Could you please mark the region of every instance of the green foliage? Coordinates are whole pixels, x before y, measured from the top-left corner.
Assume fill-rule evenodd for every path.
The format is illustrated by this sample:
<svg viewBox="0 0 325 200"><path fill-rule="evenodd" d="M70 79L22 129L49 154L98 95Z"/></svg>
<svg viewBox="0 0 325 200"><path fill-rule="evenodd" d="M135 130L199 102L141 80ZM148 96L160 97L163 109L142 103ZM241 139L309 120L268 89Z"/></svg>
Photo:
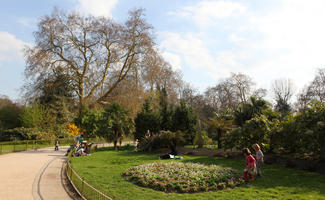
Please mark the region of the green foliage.
<svg viewBox="0 0 325 200"><path fill-rule="evenodd" d="M227 131L231 130L232 128L232 124L233 122L232 117L228 111L225 112L220 114L215 114L215 117L209 118L210 119L206 122L207 128L208 136L214 140L217 141L218 149L222 148L224 141L224 137Z"/></svg>
<svg viewBox="0 0 325 200"><path fill-rule="evenodd" d="M72 79L68 75L64 74L63 69L59 68L54 70L53 74L50 76L45 77L45 79L36 86L39 91L41 94L39 98L38 99L41 104L46 105L54 104L58 101L62 101L62 97L63 98L67 100L72 101L73 93L73 88L70 81Z"/></svg>
<svg viewBox="0 0 325 200"><path fill-rule="evenodd" d="M98 132L100 129L100 125L103 113L103 110L87 109L83 109L82 113L80 114L76 120L76 124L81 127L84 132L84 137L89 138L97 136Z"/></svg>
<svg viewBox="0 0 325 200"><path fill-rule="evenodd" d="M278 98L280 99L277 99L275 107L275 110L285 115L287 115L290 111L291 113L292 109L290 105L287 101L282 98Z"/></svg>
<svg viewBox="0 0 325 200"><path fill-rule="evenodd" d="M52 121L52 129L57 137L61 137L65 136L65 131L64 127L68 124L73 121L74 116L73 112L71 110L71 104L69 103L67 98L63 97L57 97L55 102L54 100L51 104L45 104L49 114L53 120Z"/></svg>
<svg viewBox="0 0 325 200"><path fill-rule="evenodd" d="M21 126L21 122L19 118L19 117L23 112L23 108L15 104L10 104L0 107L0 128L5 129L10 129L14 128L19 127Z"/></svg>
<svg viewBox="0 0 325 200"><path fill-rule="evenodd" d="M104 111L100 120L100 127L98 131L98 135L104 138L109 142L113 141L115 150L117 150L117 142L123 138L123 137L128 135L133 132L134 126L133 120L131 119L129 115L129 111L126 110L118 104L113 103L108 106Z"/></svg>
<svg viewBox="0 0 325 200"><path fill-rule="evenodd" d="M171 130L172 126L172 120L173 112L172 108L169 107L168 98L167 92L166 91L164 87L160 93L160 120L161 118L160 129L163 130Z"/></svg>
<svg viewBox="0 0 325 200"><path fill-rule="evenodd" d="M196 145L198 145L198 148L202 148L203 146L208 144L212 144L212 141L208 136L206 131L197 131L196 138L195 136L194 143Z"/></svg>
<svg viewBox="0 0 325 200"><path fill-rule="evenodd" d="M185 100L181 100L180 104L177 106L174 112L173 118L173 124L172 131L180 131L184 133L184 137L187 143L189 143L193 144L194 142L195 137L197 128L197 117L194 112L191 106L187 106Z"/></svg>
<svg viewBox="0 0 325 200"><path fill-rule="evenodd" d="M270 109L266 109L264 110L260 110L253 115L251 119L245 120L245 123L238 127L228 132L225 137L226 139L225 144L227 148L234 148L241 149L245 147L251 147L254 143L263 144L268 144L264 151L273 151L274 147L277 142L277 134L279 123L278 117L280 116L278 113L274 112Z"/></svg>
<svg viewBox="0 0 325 200"><path fill-rule="evenodd" d="M257 99L257 98L252 96L250 99L250 101L242 104L238 106L234 113L234 123L239 126L243 126L247 120L253 119L254 115L260 114L262 111L263 110L268 108L269 106L268 102L262 99Z"/></svg>
<svg viewBox="0 0 325 200"><path fill-rule="evenodd" d="M312 153L325 159L325 114L325 108L323 104L319 102L313 102L308 109L304 112L295 116L291 116L281 123L280 127L281 143L285 150L296 153Z"/></svg>
<svg viewBox="0 0 325 200"><path fill-rule="evenodd" d="M36 102L29 106L26 107L24 112L20 117L23 127L28 128L33 128L46 129L50 127L52 125L51 122L53 120L52 116L50 116L48 111L46 107L38 102Z"/></svg>
<svg viewBox="0 0 325 200"><path fill-rule="evenodd" d="M146 99L144 104L140 113L138 113L134 121L135 121L135 128L136 130L134 136L136 139L140 139L144 137L148 129L149 131L150 129L151 133L158 133L160 130L160 117L158 112L153 110L151 107L149 99Z"/></svg>
<svg viewBox="0 0 325 200"><path fill-rule="evenodd" d="M155 134L150 137L146 138L142 138L139 145L141 150L150 152L156 150L163 148L176 148L176 146L184 144L185 141L183 137L183 133L178 131L178 132L165 131L161 131L157 134ZM175 149L171 149L172 151Z"/></svg>
<svg viewBox="0 0 325 200"><path fill-rule="evenodd" d="M23 140L33 140L39 138L41 132L38 130L34 128L30 128L18 127L16 128L4 130L2 134L0 134L0 141L6 141Z"/></svg>

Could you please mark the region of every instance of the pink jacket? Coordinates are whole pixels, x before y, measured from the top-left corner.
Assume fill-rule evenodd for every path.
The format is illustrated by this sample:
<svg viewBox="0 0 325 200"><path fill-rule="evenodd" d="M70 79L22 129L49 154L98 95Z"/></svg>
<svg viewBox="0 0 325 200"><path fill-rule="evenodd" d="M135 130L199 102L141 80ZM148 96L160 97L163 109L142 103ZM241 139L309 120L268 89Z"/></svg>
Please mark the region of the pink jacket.
<svg viewBox="0 0 325 200"><path fill-rule="evenodd" d="M256 162L255 158L251 155L247 156L246 157L246 162L245 167L254 168L256 167Z"/></svg>

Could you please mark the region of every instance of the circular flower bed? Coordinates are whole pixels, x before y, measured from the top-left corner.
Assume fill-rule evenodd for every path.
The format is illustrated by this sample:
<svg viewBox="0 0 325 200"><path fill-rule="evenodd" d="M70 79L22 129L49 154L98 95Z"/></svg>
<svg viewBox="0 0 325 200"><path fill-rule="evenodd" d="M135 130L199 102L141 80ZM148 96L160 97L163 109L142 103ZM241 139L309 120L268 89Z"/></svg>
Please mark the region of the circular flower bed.
<svg viewBox="0 0 325 200"><path fill-rule="evenodd" d="M238 172L230 168L226 168L214 165L206 165L193 163L171 162L157 162L137 166L129 169L123 172L123 176L127 179L139 185L167 192L195 192L217 190L223 189L227 187L233 187L243 182L242 178Z"/></svg>

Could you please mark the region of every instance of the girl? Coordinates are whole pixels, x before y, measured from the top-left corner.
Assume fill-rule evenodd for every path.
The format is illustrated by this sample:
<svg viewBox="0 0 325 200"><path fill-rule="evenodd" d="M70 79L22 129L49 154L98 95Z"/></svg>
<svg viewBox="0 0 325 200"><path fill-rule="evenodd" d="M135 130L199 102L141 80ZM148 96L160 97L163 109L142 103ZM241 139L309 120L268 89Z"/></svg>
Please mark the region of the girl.
<svg viewBox="0 0 325 200"><path fill-rule="evenodd" d="M256 153L255 157L256 159L257 176L261 176L261 166L263 162L264 156L261 150L259 145L258 144L254 144L253 146L254 150Z"/></svg>
<svg viewBox="0 0 325 200"><path fill-rule="evenodd" d="M256 171L256 161L255 159L251 154L250 150L248 148L244 148L243 151L244 156L245 154L246 160L244 172L244 178L247 182L248 179L252 181L253 179L254 181L254 175Z"/></svg>

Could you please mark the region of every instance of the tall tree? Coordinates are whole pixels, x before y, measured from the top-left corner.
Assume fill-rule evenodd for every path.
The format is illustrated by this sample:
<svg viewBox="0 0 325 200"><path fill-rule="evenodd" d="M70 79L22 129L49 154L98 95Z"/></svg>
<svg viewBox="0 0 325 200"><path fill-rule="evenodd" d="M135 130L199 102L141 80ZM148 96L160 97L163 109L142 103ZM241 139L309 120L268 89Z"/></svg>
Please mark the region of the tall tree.
<svg viewBox="0 0 325 200"><path fill-rule="evenodd" d="M106 108L102 115L102 117L100 121L100 127L98 131L98 134L103 137L107 139L108 143L109 142L113 141L114 145L114 149L117 150L117 142L121 140L123 137L129 135L132 131L133 133L134 125L133 121L129 116L129 112L122 107L118 104L113 103Z"/></svg>
<svg viewBox="0 0 325 200"><path fill-rule="evenodd" d="M14 103L8 98L1 98L0 96L0 132L2 128L3 129L10 129L18 127L22 126L21 125L20 117L19 117L23 112L24 111L22 106L18 106L20 105Z"/></svg>
<svg viewBox="0 0 325 200"><path fill-rule="evenodd" d="M173 111L169 104L168 100L168 96L167 92L164 87L160 92L160 119L161 123L160 124L160 129L163 130L168 131L166 130L171 130L172 124L172 119Z"/></svg>
<svg viewBox="0 0 325 200"><path fill-rule="evenodd" d="M307 85L298 95L298 100L297 98L296 106L299 111L304 111L308 109L308 105L314 101L318 101L322 103L325 103L325 68L321 68L323 69L318 69L316 74L312 82Z"/></svg>
<svg viewBox="0 0 325 200"><path fill-rule="evenodd" d="M238 97L241 103L246 102L248 101L250 96L251 96L253 91L253 87L255 84L250 77L244 74L240 73L236 74L237 73L232 73L230 79L231 84L235 91L236 96Z"/></svg>
<svg viewBox="0 0 325 200"><path fill-rule="evenodd" d="M181 100L180 104L177 106L174 112L173 117L173 125L172 130L176 132L177 131L181 131L184 133L184 137L186 141L187 142L193 144L194 142L195 137L197 128L197 117L194 112L191 106L188 106L185 101L186 100Z"/></svg>
<svg viewBox="0 0 325 200"><path fill-rule="evenodd" d="M275 80L272 85L272 89L276 103L275 108L276 110L282 113L287 113L291 111L290 100L292 97L294 93L294 87L293 82L289 79L277 79L279 80Z"/></svg>
<svg viewBox="0 0 325 200"><path fill-rule="evenodd" d="M158 112L152 109L151 104L149 99L146 99L144 104L143 105L141 112L138 113L134 121L135 121L135 127L136 129L135 134L135 138L138 139L142 139L145 135L148 129L151 133L158 133L160 130L160 117Z"/></svg>
<svg viewBox="0 0 325 200"><path fill-rule="evenodd" d="M216 114L215 117L211 117L207 123L207 130L209 135L212 139L217 141L218 149L220 149L222 148L223 138L226 132L232 129L232 117L229 112L219 113L221 114Z"/></svg>
<svg viewBox="0 0 325 200"><path fill-rule="evenodd" d="M35 33L35 46L26 48L25 53L27 64L26 71L26 77L34 81L41 80L41 77L51 74L58 68L62 68L64 73L69 77L75 94L78 98L80 112L84 104L103 102L106 98L125 78L131 69L135 68L146 52L153 44L151 30L151 26L147 24L143 17L143 9L130 11L128 20L123 24L119 24L114 22L108 18L90 16L86 17L74 12L68 13L56 10L50 15L42 17L38 25L38 29Z"/></svg>

